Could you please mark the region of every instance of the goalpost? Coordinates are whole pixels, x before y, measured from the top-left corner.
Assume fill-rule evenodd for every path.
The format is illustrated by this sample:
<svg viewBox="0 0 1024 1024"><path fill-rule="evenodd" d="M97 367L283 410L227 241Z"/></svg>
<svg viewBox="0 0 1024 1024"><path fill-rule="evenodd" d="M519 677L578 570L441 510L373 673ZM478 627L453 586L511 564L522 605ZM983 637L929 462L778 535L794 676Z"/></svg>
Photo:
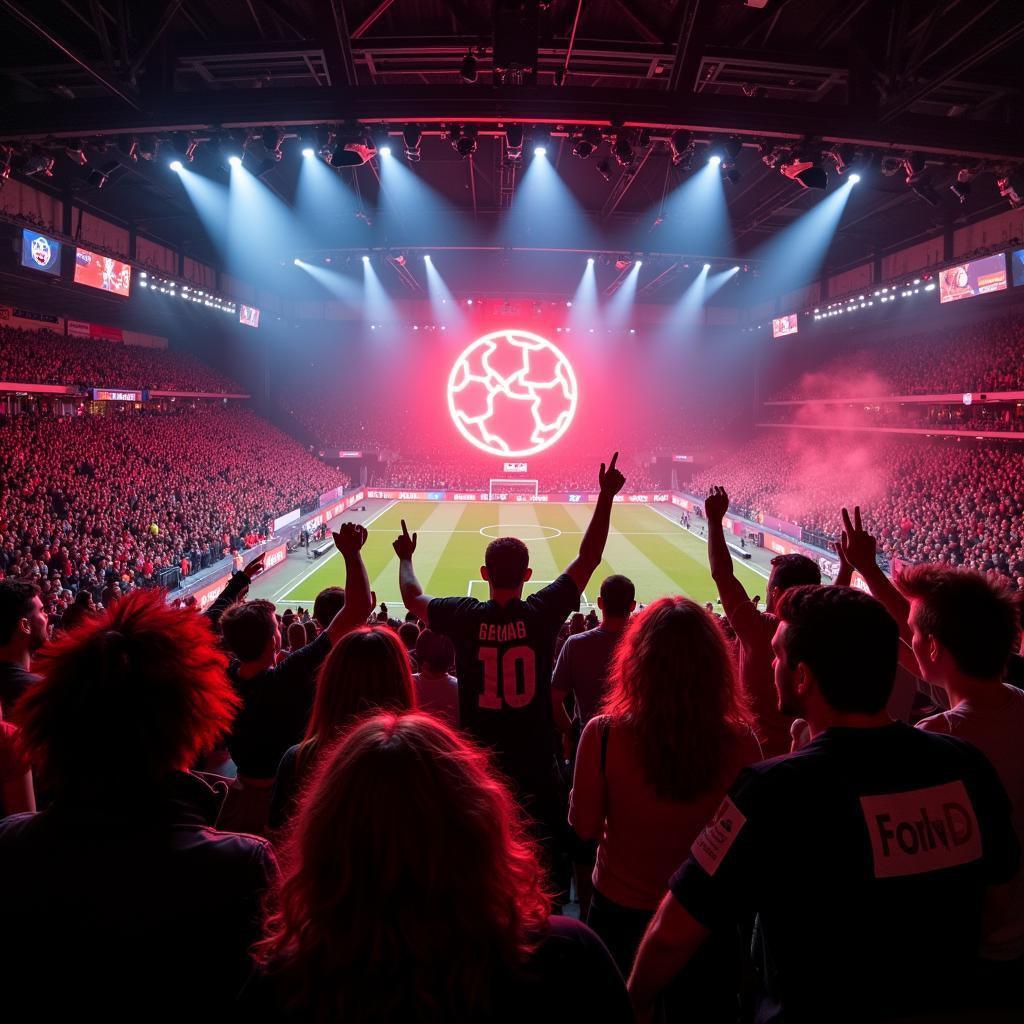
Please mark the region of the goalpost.
<svg viewBox="0 0 1024 1024"><path fill-rule="evenodd" d="M514 499L514 495L521 494L537 497L539 493L539 480L491 478L489 482L489 500L494 501Z"/></svg>

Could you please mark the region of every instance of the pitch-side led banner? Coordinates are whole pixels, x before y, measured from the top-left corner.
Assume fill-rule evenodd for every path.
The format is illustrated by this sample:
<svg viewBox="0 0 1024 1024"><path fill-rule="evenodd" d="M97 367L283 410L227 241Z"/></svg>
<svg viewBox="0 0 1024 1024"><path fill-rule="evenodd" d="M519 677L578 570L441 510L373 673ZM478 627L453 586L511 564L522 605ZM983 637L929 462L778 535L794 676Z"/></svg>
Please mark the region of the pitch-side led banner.
<svg viewBox="0 0 1024 1024"><path fill-rule="evenodd" d="M476 491L411 491L387 489L370 489L365 493L368 499L458 502L558 503L595 503L600 496L596 493L579 493L561 492L541 494L531 494ZM616 495L614 501L618 503L669 503L673 497L668 493L649 493L642 494Z"/></svg>
<svg viewBox="0 0 1024 1024"><path fill-rule="evenodd" d="M503 465L503 472L508 473L526 473L528 470L528 464L525 462L505 462Z"/></svg>
<svg viewBox="0 0 1024 1024"><path fill-rule="evenodd" d="M298 521L301 515L301 508L296 508L283 515L278 517L274 520L273 529L275 533L282 528Z"/></svg>
<svg viewBox="0 0 1024 1024"><path fill-rule="evenodd" d="M359 490L322 511L323 519L325 523L360 502L366 500L367 494L363 490Z"/></svg>

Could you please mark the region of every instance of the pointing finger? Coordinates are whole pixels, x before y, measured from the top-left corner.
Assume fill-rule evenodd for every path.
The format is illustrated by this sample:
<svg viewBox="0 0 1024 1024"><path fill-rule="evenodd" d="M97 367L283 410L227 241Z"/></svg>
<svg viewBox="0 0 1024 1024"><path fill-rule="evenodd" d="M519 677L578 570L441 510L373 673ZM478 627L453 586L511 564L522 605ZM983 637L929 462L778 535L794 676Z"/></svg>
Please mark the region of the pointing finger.
<svg viewBox="0 0 1024 1024"><path fill-rule="evenodd" d="M616 464L619 453L616 451L613 455L609 468L610 470L614 470L616 468Z"/></svg>
<svg viewBox="0 0 1024 1024"><path fill-rule="evenodd" d="M861 511L859 505L854 507L854 524L857 531L862 531L862 526Z"/></svg>

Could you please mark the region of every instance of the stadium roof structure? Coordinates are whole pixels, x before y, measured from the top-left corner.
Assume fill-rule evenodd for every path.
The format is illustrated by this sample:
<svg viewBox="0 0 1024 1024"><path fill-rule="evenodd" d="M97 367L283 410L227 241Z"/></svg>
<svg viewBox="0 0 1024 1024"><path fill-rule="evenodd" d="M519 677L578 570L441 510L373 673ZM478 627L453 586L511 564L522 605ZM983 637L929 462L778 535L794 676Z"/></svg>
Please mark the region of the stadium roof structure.
<svg viewBox="0 0 1024 1024"><path fill-rule="evenodd" d="M491 0L35 0L0 0L6 54L0 62L0 156L15 175L209 260L216 253L168 164L173 149L202 173L225 175L224 146L243 144L263 182L287 199L294 190L301 148L318 138L325 152L340 139L364 136L369 151L386 133L401 160L405 127L418 128L420 158L413 169L448 206L491 228L510 204L524 165L510 159L508 125L550 135L549 157L589 220L609 235L649 228L649 251L686 253L656 235L658 202L698 167L709 145L725 145L726 196L737 260L751 259L758 245L811 206L821 192L804 186L797 167L821 166L834 183L858 167L872 170L852 196L828 257L830 269L845 267L1009 208L995 182L1024 169L1024 117L1019 60L1024 24L1015 0ZM381 185L374 159L340 170L367 211L374 209ZM476 136L468 159L452 148L459 132ZM54 155L52 178L31 170L38 155ZM596 144L590 159L578 159L580 139ZM671 272L648 290L671 287Z"/></svg>

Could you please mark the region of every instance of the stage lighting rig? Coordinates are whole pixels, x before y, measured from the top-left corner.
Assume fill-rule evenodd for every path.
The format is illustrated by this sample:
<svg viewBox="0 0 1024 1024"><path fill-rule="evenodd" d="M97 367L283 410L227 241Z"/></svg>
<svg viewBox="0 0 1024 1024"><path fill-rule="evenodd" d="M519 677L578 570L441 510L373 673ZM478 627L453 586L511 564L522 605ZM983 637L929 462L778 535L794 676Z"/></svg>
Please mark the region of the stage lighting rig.
<svg viewBox="0 0 1024 1024"><path fill-rule="evenodd" d="M829 175L819 160L814 158L806 159L797 158L780 165L780 172L806 189L826 190Z"/></svg>
<svg viewBox="0 0 1024 1024"><path fill-rule="evenodd" d="M542 156L546 155L551 145L551 139L550 132L542 128L534 128L531 133L531 145L534 156Z"/></svg>
<svg viewBox="0 0 1024 1024"><path fill-rule="evenodd" d="M26 156L21 168L22 173L28 176L52 177L55 163L54 157L38 146L34 146Z"/></svg>
<svg viewBox="0 0 1024 1024"><path fill-rule="evenodd" d="M457 153L464 158L469 158L476 151L478 143L478 129L471 125L457 125L450 128L448 134L450 143Z"/></svg>
<svg viewBox="0 0 1024 1024"><path fill-rule="evenodd" d="M406 159L411 163L419 162L421 158L421 153L422 133L421 129L413 125L407 125L402 132Z"/></svg>
<svg viewBox="0 0 1024 1024"><path fill-rule="evenodd" d="M598 172L606 182L611 182L614 176L614 171L609 159L604 158L595 165Z"/></svg>
<svg viewBox="0 0 1024 1024"><path fill-rule="evenodd" d="M956 178L950 185L950 190L957 198L961 204L966 203L971 193L971 183L976 175L977 169L962 167L957 172Z"/></svg>
<svg viewBox="0 0 1024 1024"><path fill-rule="evenodd" d="M196 139L183 132L174 132L171 137L173 148L190 162L192 162L199 143Z"/></svg>
<svg viewBox="0 0 1024 1024"><path fill-rule="evenodd" d="M996 183L1000 196L1006 199L1012 208L1017 209L1024 205L1024 176L1020 171L1004 173L998 177Z"/></svg>
<svg viewBox="0 0 1024 1024"><path fill-rule="evenodd" d="M669 139L669 144L673 165L679 166L684 170L689 169L694 147L692 132L682 129L678 129L672 133Z"/></svg>
<svg viewBox="0 0 1024 1024"><path fill-rule="evenodd" d="M572 153L576 158L587 159L601 146L602 139L600 131L596 127L590 126L581 130L573 139Z"/></svg>
<svg viewBox="0 0 1024 1024"><path fill-rule="evenodd" d="M66 155L81 166L85 166L88 162L88 157L84 150L84 144L82 140L77 138L71 138L66 141L65 146L65 151Z"/></svg>
<svg viewBox="0 0 1024 1024"><path fill-rule="evenodd" d="M101 189L108 183L110 175L118 169L120 165L117 161L108 161L101 169L93 168L88 175L88 181L90 185L98 189Z"/></svg>
<svg viewBox="0 0 1024 1024"><path fill-rule="evenodd" d="M612 152L619 165L624 168L631 167L634 159L633 136L632 132L620 129L615 135L612 147Z"/></svg>
<svg viewBox="0 0 1024 1024"><path fill-rule="evenodd" d="M476 82L478 78L478 61L471 48L461 62L459 71L460 77L464 82L472 84Z"/></svg>
<svg viewBox="0 0 1024 1024"><path fill-rule="evenodd" d="M519 124L507 125L505 129L506 145L506 157L511 162L516 162L521 161L525 135L523 125Z"/></svg>
<svg viewBox="0 0 1024 1024"><path fill-rule="evenodd" d="M264 146L270 158L277 162L281 160L283 155L281 150L281 146L283 139L283 135L280 130L272 126L268 126L263 129L261 133L261 138Z"/></svg>
<svg viewBox="0 0 1024 1024"><path fill-rule="evenodd" d="M363 165L374 156L376 152L372 140L362 128L352 126L339 129L335 146L331 154L329 163L334 167L355 167Z"/></svg>
<svg viewBox="0 0 1024 1024"><path fill-rule="evenodd" d="M902 167L905 174L905 182L917 196L932 206L938 206L940 202L939 196L928 180L929 174L924 156L910 152L902 158Z"/></svg>

